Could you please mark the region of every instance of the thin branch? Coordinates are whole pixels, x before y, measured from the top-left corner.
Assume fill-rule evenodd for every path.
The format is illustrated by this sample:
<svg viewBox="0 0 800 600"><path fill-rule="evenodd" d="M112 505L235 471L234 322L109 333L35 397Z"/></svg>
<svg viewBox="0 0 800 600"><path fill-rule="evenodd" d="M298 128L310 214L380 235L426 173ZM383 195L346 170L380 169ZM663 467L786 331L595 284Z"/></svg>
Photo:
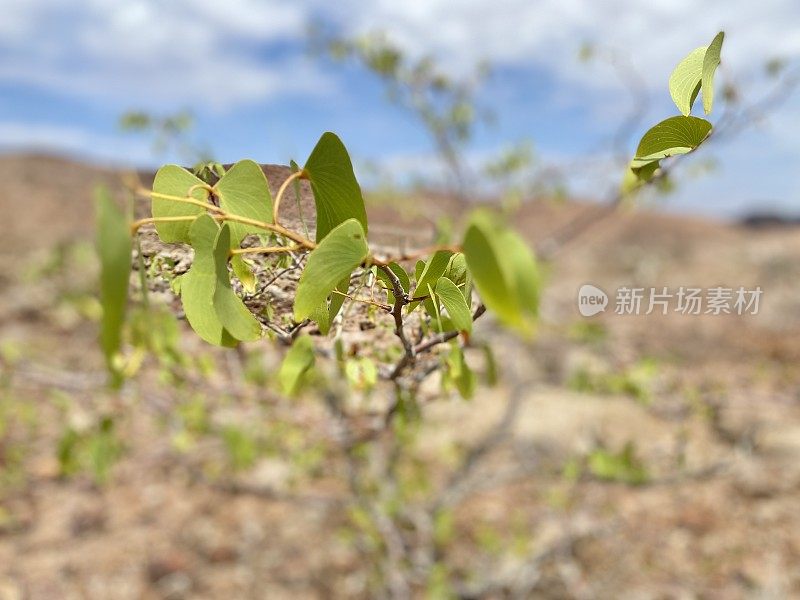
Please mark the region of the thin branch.
<svg viewBox="0 0 800 600"><path fill-rule="evenodd" d="M295 258L295 262L290 266L283 269L276 274L269 280L265 283L263 287L266 288L270 286L281 277L286 274L297 269L301 266L301 262Z"/></svg>
<svg viewBox="0 0 800 600"><path fill-rule="evenodd" d="M299 170L294 172L286 178L280 187L276 195L273 206L273 220L277 225L278 221L279 209L282 198L287 188L292 182L305 176L305 170Z"/></svg>
<svg viewBox="0 0 800 600"><path fill-rule="evenodd" d="M416 354L423 353L440 344L445 343L455 338L459 335L459 331L452 331L439 334L415 346L414 350ZM473 315L473 322L479 318L485 313L486 309L485 305L480 304L477 308Z"/></svg>
<svg viewBox="0 0 800 600"><path fill-rule="evenodd" d="M403 317L402 311L404 306L409 303L409 299L404 290L401 282L397 275L386 265L377 265L387 276L392 286L394 298L394 305L391 310L395 323L395 334L400 340L403 346L404 351L404 355L391 374L390 378L394 380L400 375L407 365L413 362L416 354L414 346L405 333Z"/></svg>
<svg viewBox="0 0 800 600"><path fill-rule="evenodd" d="M290 253L304 248L298 244L291 246L282 246L260 247L236 248L230 251L230 255L241 254L263 254Z"/></svg>
<svg viewBox="0 0 800 600"><path fill-rule="evenodd" d="M212 204L200 201L193 198L167 195L144 190L147 195L167 200L199 206L217 214L211 215L217 219L241 223L265 230L274 232L295 242L303 248L310 250L316 249L317 244L299 234L294 232L276 223L270 223L230 213ZM133 234L142 225L150 223L161 222L194 220L198 215L176 217L153 217L137 221L132 224Z"/></svg>
<svg viewBox="0 0 800 600"><path fill-rule="evenodd" d="M299 234L287 229L280 225L261 221L228 213L222 213L222 219L240 223L277 233L295 242L304 248L311 250L316 248L317 244Z"/></svg>
<svg viewBox="0 0 800 600"><path fill-rule="evenodd" d="M136 195L166 200L198 206L204 208L213 212L224 213L222 209L213 204L199 200L189 195L191 192L184 197L159 193L143 188L136 188L134 191ZM204 190L208 188L200 188Z"/></svg>
<svg viewBox="0 0 800 600"><path fill-rule="evenodd" d="M355 297L347 293L342 292L336 289L333 289L332 293L340 295L353 301L375 306L387 312L392 312L393 310L392 306L385 304L369 299Z"/></svg>

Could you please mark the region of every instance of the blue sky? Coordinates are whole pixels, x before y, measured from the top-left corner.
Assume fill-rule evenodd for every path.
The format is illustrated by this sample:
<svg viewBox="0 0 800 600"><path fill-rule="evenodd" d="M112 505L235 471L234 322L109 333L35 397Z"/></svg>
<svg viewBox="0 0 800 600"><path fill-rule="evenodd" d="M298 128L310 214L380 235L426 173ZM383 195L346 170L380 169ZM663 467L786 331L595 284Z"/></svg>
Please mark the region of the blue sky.
<svg viewBox="0 0 800 600"><path fill-rule="evenodd" d="M479 60L491 62L495 73L478 97L498 118L493 126L480 129L467 153L475 163L512 142L531 139L541 163L570 166L576 193L587 198L610 183L598 165L608 165L602 145L630 108L626 87L608 61L579 62L578 49L587 41L632 67L639 75L650 107L640 129L676 112L666 89L671 68L690 50L709 41L720 28L727 32L719 83L736 82L746 102L755 102L775 84L764 75L764 64L773 57L785 60L789 69L800 66L800 4L795 0L706 0L651 0L647 2L572 0L424 0L356 2L225 0L173 0L87 1L29 0L4 6L0 29L0 150L34 149L73 154L106 163L149 165L176 159L170 155L154 156L147 140L119 133L116 118L127 109L144 109L162 115L189 108L197 117L196 139L206 143L223 162L248 157L264 162L302 161L322 131L333 130L343 138L357 164L365 158L375 159L398 178L432 160L429 140L411 116L387 103L380 84L360 69L323 61L307 52L307 26L317 20L348 36L382 29L411 56L432 55L455 77L466 76ZM715 159L717 168L702 177L683 177L677 192L662 202L667 209L727 217L763 207L800 213L800 94L796 94L737 137L709 148L705 157Z"/></svg>

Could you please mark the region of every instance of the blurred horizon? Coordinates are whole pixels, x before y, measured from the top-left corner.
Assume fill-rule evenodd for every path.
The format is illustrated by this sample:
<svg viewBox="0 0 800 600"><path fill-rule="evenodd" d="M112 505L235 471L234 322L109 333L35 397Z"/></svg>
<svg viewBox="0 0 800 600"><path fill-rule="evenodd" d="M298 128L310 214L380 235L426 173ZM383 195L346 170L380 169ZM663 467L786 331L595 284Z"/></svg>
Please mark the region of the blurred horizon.
<svg viewBox="0 0 800 600"><path fill-rule="evenodd" d="M412 58L431 56L454 78L466 77L484 60L493 72L476 94L476 104L493 112L493 122L477 128L464 157L468 164L477 164L511 144L530 142L537 163L566 170L570 195L580 199L602 198L619 177L610 141L632 111L631 75L646 108L626 143L632 153L639 136L653 123L676 112L666 85L672 69L691 49L708 43L718 29L727 31L718 86L735 85L743 106L759 102L776 84L766 66L782 60L784 74L795 72L800 54L800 6L790 0L707 2L701 8L685 0L652 3L564 1L490 3L484 0L356 4L348 1L331 5L312 0L289 5L251 0L230 0L222 11L206 0L183 0L162 6L153 0L117 3L94 0L70 7L55 0L36 0L6 7L0 33L0 153L36 151L65 155L102 164L148 167L180 160L174 151L155 155L148 137L123 133L118 126L119 115L134 109L162 116L188 109L197 123L190 136L223 163L249 157L263 163L303 162L322 131L337 131L351 152L360 175L376 165L405 183L410 172L438 173L435 154L425 131L410 113L388 102L380 79L351 63L338 63L309 52L309 26L319 24L345 38L380 31ZM800 95L794 93L739 134L710 146L685 172L675 192L657 201L663 210L726 218L761 212L800 215L799 141L792 133L800 115ZM581 50L594 47L597 59L581 60ZM706 162L715 166L700 174Z"/></svg>

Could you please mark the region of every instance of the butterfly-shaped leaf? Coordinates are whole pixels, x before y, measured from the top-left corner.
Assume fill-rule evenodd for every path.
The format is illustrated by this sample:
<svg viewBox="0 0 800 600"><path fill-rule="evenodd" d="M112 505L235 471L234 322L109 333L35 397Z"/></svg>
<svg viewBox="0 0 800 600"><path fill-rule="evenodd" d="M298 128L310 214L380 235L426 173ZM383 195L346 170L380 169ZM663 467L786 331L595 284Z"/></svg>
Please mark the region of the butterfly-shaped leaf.
<svg viewBox="0 0 800 600"><path fill-rule="evenodd" d="M267 180L260 166L252 160L242 160L233 165L216 184L214 189L219 199L220 207L229 213L266 223L273 223L273 202ZM234 255L231 261L234 272L248 293L254 293L256 283L252 270L241 255ZM238 248L246 235L260 233L265 230L256 226L230 221L231 236L231 248Z"/></svg>
<svg viewBox="0 0 800 600"><path fill-rule="evenodd" d="M712 126L708 121L697 117L689 116L675 116L660 122L645 133L637 148L635 160L644 163L690 152L699 146L711 132Z"/></svg>
<svg viewBox="0 0 800 600"><path fill-rule="evenodd" d="M708 47L703 46L692 51L679 63L672 73L669 80L669 89L672 98L681 113L686 116L690 114L692 106L700 90L704 58Z"/></svg>
<svg viewBox="0 0 800 600"><path fill-rule="evenodd" d="M153 185L153 191L157 194L161 194L181 198L187 197L192 189L190 197L203 202L208 201L208 192L204 187L204 182L185 169L176 165L166 165L157 171ZM151 204L152 215L157 218L188 217L199 215L205 210L202 206L153 196ZM160 222L155 223L156 230L162 241L169 243L190 243L189 231L193 221Z"/></svg>
<svg viewBox="0 0 800 600"><path fill-rule="evenodd" d="M300 278L296 294L294 308L294 317L297 322L309 317L326 299L337 285L351 274L353 270L367 258L369 252L364 230L357 219L348 219L333 229L309 255L306 266Z"/></svg>
<svg viewBox="0 0 800 600"><path fill-rule="evenodd" d="M261 222L272 223L273 217L273 203L267 180L260 166L252 160L242 160L233 165L218 182L214 187L219 200L220 207L227 212ZM264 232L263 228L235 222L229 222L230 233L233 244L238 245L245 236L252 233L260 233Z"/></svg>
<svg viewBox="0 0 800 600"><path fill-rule="evenodd" d="M235 338L241 341L253 341L261 337L261 325L232 289L227 263L231 242L231 231L227 223L220 228L214 243L213 253L216 281L213 298L213 305L219 319L225 329Z"/></svg>
<svg viewBox="0 0 800 600"><path fill-rule="evenodd" d="M709 114L712 110L714 94L714 89L713 85L715 72L721 61L721 49L724 39L724 32L719 32L715 37L709 46L705 54L702 69L702 77L701 84L703 99L704 113Z"/></svg>
<svg viewBox="0 0 800 600"><path fill-rule="evenodd" d="M721 49L724 38L724 32L719 32L709 45L698 48L689 53L676 67L670 76L669 85L671 97L682 114L687 117L690 113L694 102L698 95L702 90L704 111L708 115L712 110L714 92L713 87L714 74L720 62Z"/></svg>
<svg viewBox="0 0 800 600"><path fill-rule="evenodd" d="M214 247L220 228L213 218L206 214L194 219L189 232L190 242L194 250L194 258L191 268L181 279L180 292L185 316L190 325L200 337L211 344L231 347L237 345L237 340L225 329L214 307L214 295L217 279Z"/></svg>
<svg viewBox="0 0 800 600"><path fill-rule="evenodd" d="M361 190L354 174L352 164L346 149L340 139L334 133L326 132L321 137L304 166L305 173L310 182L315 200L317 219L316 241L322 241L336 226L349 219L355 219L360 223L364 232L368 231L366 211Z"/></svg>

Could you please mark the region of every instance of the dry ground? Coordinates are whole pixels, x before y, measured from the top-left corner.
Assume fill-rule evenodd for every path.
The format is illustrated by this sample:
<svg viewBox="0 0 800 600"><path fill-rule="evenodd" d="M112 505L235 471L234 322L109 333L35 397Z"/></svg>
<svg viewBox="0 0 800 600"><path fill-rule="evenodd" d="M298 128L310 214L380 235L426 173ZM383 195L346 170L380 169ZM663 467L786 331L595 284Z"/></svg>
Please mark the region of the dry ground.
<svg viewBox="0 0 800 600"><path fill-rule="evenodd" d="M533 348L523 351L486 319L476 330L497 343L501 366L524 374L527 385L513 431L495 457L476 476L478 483L456 512L451 564L473 572L476 591L493 582L527 576L530 598L800 598L800 408L800 229L749 230L700 220L629 211L607 218L548 264L542 329ZM116 174L50 157L0 157L0 212L4 217L0 248L0 598L250 598L363 597L365 583L353 550L342 533L341 490L336 478L323 473L295 475L280 451L260 455L252 466L234 473L220 442L194 430L189 412L197 382L178 385L148 363L137 380L117 395L104 390L101 358L95 344L97 307L91 296L94 262L86 244L91 238L91 187L100 180L116 186ZM577 288L588 281L610 292L620 286L763 287L759 316L618 316L611 311L587 321L574 308ZM311 403L286 404L264 385L242 384L242 361L205 348L187 334L181 347L209 364L204 381L210 420L226 424L287 422L290 432L325 429L324 416ZM508 390L500 386L468 402L448 398L429 405L420 451L435 461L460 444L474 443L501 416ZM101 486L83 469L63 477L57 454L66 429L89 431L103 415L112 415L124 451ZM600 447L615 453L631 442L649 480L640 486L605 480L585 462ZM532 243L587 207L540 204L525 206L515 222ZM278 357L267 351L255 356L267 379ZM371 217L397 227L397 218L383 207ZM521 478L491 477L517 466Z"/></svg>

